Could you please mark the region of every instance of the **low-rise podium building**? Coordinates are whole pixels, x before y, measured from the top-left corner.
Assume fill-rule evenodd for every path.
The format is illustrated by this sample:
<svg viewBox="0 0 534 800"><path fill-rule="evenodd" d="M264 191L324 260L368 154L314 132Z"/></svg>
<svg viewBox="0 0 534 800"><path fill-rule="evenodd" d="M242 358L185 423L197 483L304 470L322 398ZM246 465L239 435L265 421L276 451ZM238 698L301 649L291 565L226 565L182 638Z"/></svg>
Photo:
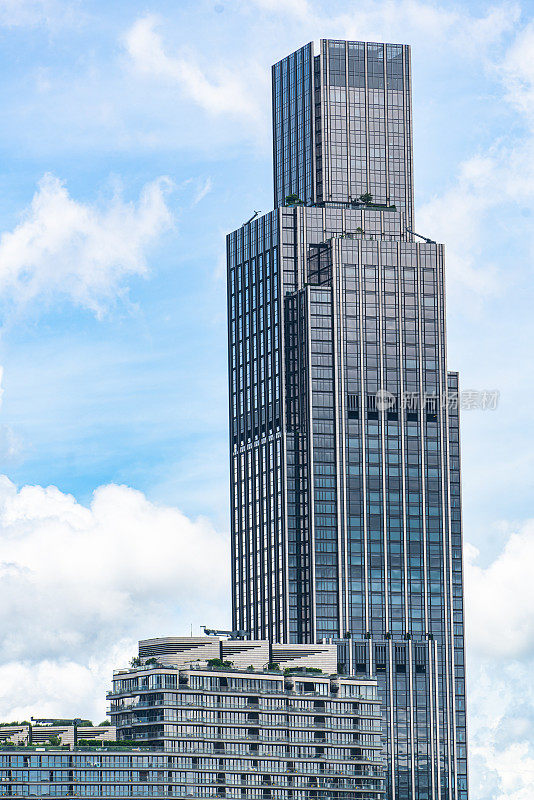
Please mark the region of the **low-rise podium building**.
<svg viewBox="0 0 534 800"><path fill-rule="evenodd" d="M382 730L380 707L375 680L337 675L337 649L335 645L271 645L267 642L239 641L205 637L201 639L163 639L140 642L140 659L151 663L114 672L109 713L119 741L125 739L180 754L179 763L187 773L188 789L204 792L211 786L209 796L239 798L273 798L303 800L335 796L339 798L383 797ZM249 662L248 669L234 667L229 654ZM323 663L326 673L320 667L305 665Z"/></svg>
<svg viewBox="0 0 534 800"><path fill-rule="evenodd" d="M275 645L247 641L166 639L140 643L140 656L132 667L114 672L109 712L118 741L62 749L45 746L0 746L0 797L127 797L230 798L234 800L385 800L385 787L383 771L382 723L375 679L348 677L328 672L337 661L336 645ZM247 669L234 667L227 655L232 651L235 658L251 660ZM326 672L316 665L321 660Z"/></svg>

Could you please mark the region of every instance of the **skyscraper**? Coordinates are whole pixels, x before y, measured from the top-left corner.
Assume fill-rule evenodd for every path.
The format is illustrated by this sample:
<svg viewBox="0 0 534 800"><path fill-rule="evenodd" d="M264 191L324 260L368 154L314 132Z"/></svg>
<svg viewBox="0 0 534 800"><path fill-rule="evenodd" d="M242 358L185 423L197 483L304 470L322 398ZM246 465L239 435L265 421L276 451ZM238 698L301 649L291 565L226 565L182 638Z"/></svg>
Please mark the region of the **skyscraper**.
<svg viewBox="0 0 534 800"><path fill-rule="evenodd" d="M310 43L273 66L273 139L275 211L250 221L228 236L228 290L233 599L233 625L254 637L286 642L338 641L340 659L349 673L377 674L384 716L390 799L467 800L462 551L457 373L447 371L443 246L414 234L413 205L410 56L408 46L322 40L318 56Z"/></svg>

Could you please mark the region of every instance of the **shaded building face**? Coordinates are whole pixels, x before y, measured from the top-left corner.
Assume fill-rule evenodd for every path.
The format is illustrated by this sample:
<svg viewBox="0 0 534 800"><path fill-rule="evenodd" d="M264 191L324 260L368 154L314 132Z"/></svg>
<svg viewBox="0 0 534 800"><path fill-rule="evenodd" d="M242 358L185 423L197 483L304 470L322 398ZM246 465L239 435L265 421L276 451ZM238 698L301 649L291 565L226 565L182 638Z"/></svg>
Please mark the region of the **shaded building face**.
<svg viewBox="0 0 534 800"><path fill-rule="evenodd" d="M462 558L457 374L447 371L443 247L435 243L413 241L409 49L405 46L324 41L316 58L310 44L273 67L275 210L228 236L233 599L234 625L255 635L290 642L338 641L340 660L351 674L376 674L380 682L390 798L467 798Z"/></svg>

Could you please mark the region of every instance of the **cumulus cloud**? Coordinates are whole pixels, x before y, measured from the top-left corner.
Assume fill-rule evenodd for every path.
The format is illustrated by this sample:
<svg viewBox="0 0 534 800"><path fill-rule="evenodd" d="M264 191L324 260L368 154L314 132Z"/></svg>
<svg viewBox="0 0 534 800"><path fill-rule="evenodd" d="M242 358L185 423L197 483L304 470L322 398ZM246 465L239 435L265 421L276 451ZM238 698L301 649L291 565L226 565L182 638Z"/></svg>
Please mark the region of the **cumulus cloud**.
<svg viewBox="0 0 534 800"><path fill-rule="evenodd" d="M197 633L201 624L228 625L227 612L229 591L226 566L230 563L226 537L204 519L190 520L176 508L154 505L140 492L124 486L110 485L97 488L89 505L83 505L55 487L26 486L19 489L4 476L0 480L0 583L2 598L0 619L3 635L0 645L0 678L4 676L3 688L13 687L0 698L0 719L11 718L35 712L35 703L59 715L86 714L89 705L100 710L113 667L124 666L124 657L134 654L136 637L189 633L191 623ZM62 690L62 684L72 686L72 695ZM77 710L75 702L86 704Z"/></svg>
<svg viewBox="0 0 534 800"><path fill-rule="evenodd" d="M534 696L531 678L534 662L504 664L495 660L479 660L472 654L468 660L469 677L468 686L468 721L470 749L471 792L479 800L531 800L534 777Z"/></svg>
<svg viewBox="0 0 534 800"><path fill-rule="evenodd" d="M59 661L46 660L38 663L9 662L0 665L0 678L3 682L1 705L4 721L20 721L33 716L39 718L88 718L97 723L106 718L105 693L109 691L112 672L119 666L126 666L135 650L136 642L126 640L86 663L79 663L66 658Z"/></svg>
<svg viewBox="0 0 534 800"><path fill-rule="evenodd" d="M468 700L473 794L481 800L531 800L534 777L534 685L532 678L534 667L534 584L532 580L532 565L534 561L534 521L529 521L511 533L501 553L487 567L479 564L480 554L474 547L466 547L466 595L469 691Z"/></svg>
<svg viewBox="0 0 534 800"><path fill-rule="evenodd" d="M488 213L502 203L502 186L499 182L499 176L505 172L505 165L496 157L476 155L460 165L458 177L445 193L436 196L417 210L417 229L430 237L446 244L446 261L449 286L456 293L469 291L468 303L472 302L473 297L485 298L498 290L499 279L497 265L480 258L484 245L484 224ZM500 185L500 192L495 190Z"/></svg>
<svg viewBox="0 0 534 800"><path fill-rule="evenodd" d="M15 229L0 236L0 298L22 305L40 296L61 295L99 314L120 289L124 278L130 275L142 275L147 272L146 253L161 234L172 225L172 217L166 198L172 187L170 179L163 177L144 186L137 203L126 203L118 193L104 207L76 201L70 195L63 181L51 174L45 174L32 200Z"/></svg>
<svg viewBox="0 0 534 800"><path fill-rule="evenodd" d="M195 60L194 54L183 49L178 55L171 55L166 52L162 38L156 29L160 19L153 15L149 15L137 20L124 36L124 44L132 65L137 72L148 77L170 81L180 87L184 95L212 115L226 114L257 118L259 113L257 102L244 80L243 64L239 64L239 70L232 70L222 65L217 65L214 78L207 75Z"/></svg>
<svg viewBox="0 0 534 800"><path fill-rule="evenodd" d="M503 550L491 564L484 568L477 563L480 553L472 546L467 548L467 574L469 594L470 633L470 645L479 656L497 658L510 661L534 658L534 582L532 578L532 566L534 562L534 521L528 521L518 531L512 532Z"/></svg>
<svg viewBox="0 0 534 800"><path fill-rule="evenodd" d="M480 302L501 291L502 271L488 247L488 233L497 214L503 220L506 213L513 210L513 217L508 223L515 231L523 219L517 213L527 207L527 214L534 199L534 128L528 128L524 138L496 141L486 151L476 154L459 165L457 174L443 193L434 197L417 209L417 230L446 244L446 263L450 287L458 303L465 299L467 308L473 301ZM531 225L527 224L521 232L525 245L532 247L534 243ZM534 121L534 103L532 111Z"/></svg>
<svg viewBox="0 0 534 800"><path fill-rule="evenodd" d="M452 290L461 293L468 289L468 304L476 297L479 301L500 290L501 277L497 266L488 255L488 226L492 224L492 216L499 214L502 219L507 210L515 206L514 228L518 226L517 204L525 204L528 216L534 197L534 60L532 56L534 45L534 22L519 30L503 55L488 63L488 69L500 83L506 107L515 112L515 124L508 134L501 135L484 150L480 151L460 164L456 175L445 192L429 200L417 213L418 227L429 235L447 243L447 269ZM531 224L520 231L528 247L534 247Z"/></svg>

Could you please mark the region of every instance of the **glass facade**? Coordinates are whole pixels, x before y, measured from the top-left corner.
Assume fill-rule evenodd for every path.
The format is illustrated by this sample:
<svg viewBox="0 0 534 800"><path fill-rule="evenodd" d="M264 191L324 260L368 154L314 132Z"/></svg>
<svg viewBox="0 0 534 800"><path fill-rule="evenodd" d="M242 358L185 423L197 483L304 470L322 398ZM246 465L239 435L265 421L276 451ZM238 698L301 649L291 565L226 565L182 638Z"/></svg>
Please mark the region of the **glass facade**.
<svg viewBox="0 0 534 800"><path fill-rule="evenodd" d="M319 55L314 56L311 42L275 65L272 71L274 182L275 207L281 206L288 195L295 194L306 203L325 202L350 202L369 192L377 203L393 204L404 213L409 229L413 218L410 47L400 45L322 40Z"/></svg>
<svg viewBox="0 0 534 800"><path fill-rule="evenodd" d="M184 781L172 793L178 796L242 798L272 798L276 800L326 800L334 796L340 800L383 800L385 791L381 737L382 720L376 682L366 679L328 677L317 670L287 673L275 669L268 672L212 669L181 669L162 667L120 671L114 675L110 714L117 728L117 738L149 745L180 756L169 760L175 767L186 771L172 782Z"/></svg>
<svg viewBox="0 0 534 800"><path fill-rule="evenodd" d="M155 646L163 657L194 658L183 667L162 664L152 657L148 664L114 672L109 712L117 727L103 728L104 736L117 734L117 741L85 741L86 730L97 738L98 729L79 725L76 733L72 726L4 726L9 737L19 734L17 742L3 740L0 746L0 797L128 797L229 798L233 800L385 800L384 758L381 738L383 722L375 678L339 676L335 671L337 646L274 646L270 652L267 642L173 638L140 641L140 649ZM272 661L265 667L235 668L231 662L215 658L216 666L201 657L214 645L223 654L264 656L279 656L300 665L285 668Z"/></svg>
<svg viewBox="0 0 534 800"><path fill-rule="evenodd" d="M384 800L384 784L379 763L357 764L355 760L345 764L341 758L331 762L301 758L290 759L274 756L241 757L238 753L227 756L216 753L210 758L204 755L202 750L191 747L180 754L131 751L103 753L89 750L36 752L30 748L0 751L0 797L45 797L49 798L80 797L103 798L107 797L248 798L255 800L307 800L314 798L325 800L335 796L341 800Z"/></svg>
<svg viewBox="0 0 534 800"><path fill-rule="evenodd" d="M318 57L309 44L273 67L273 106L275 210L228 236L228 289L233 589L233 625L257 638L294 642L338 641L340 660L351 674L376 674L386 723L384 742L388 758L388 792L391 800L467 800L467 775L459 444L458 375L447 370L443 247L433 242L414 242L409 47L323 40Z"/></svg>

